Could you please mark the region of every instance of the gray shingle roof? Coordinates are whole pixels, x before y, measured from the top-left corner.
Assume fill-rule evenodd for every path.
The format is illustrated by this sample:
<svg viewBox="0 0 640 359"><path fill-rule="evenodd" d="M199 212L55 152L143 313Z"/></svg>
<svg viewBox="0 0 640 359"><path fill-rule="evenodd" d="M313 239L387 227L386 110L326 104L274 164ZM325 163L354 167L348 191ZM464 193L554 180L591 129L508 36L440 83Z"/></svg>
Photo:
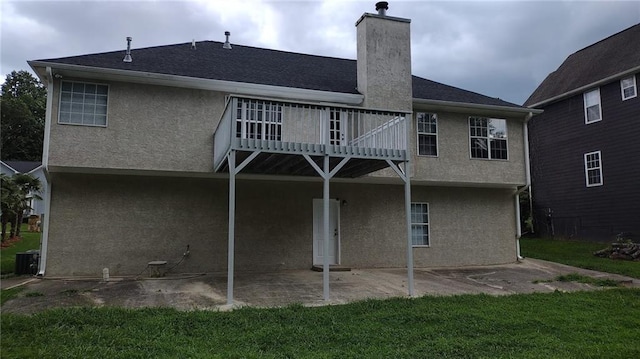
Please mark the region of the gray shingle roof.
<svg viewBox="0 0 640 359"><path fill-rule="evenodd" d="M548 75L545 79L525 102L523 106L530 106L563 94L633 68L640 66L640 23L593 44L568 56L558 69Z"/></svg>
<svg viewBox="0 0 640 359"><path fill-rule="evenodd" d="M237 45L232 45L232 50L222 49L222 42L208 41L196 42L196 49L191 49L191 43L132 49L132 63L122 62L125 54L125 50L85 55L41 60L41 62L56 63L174 75L198 78L230 81L345 93L357 94L357 65L355 60L344 59L296 53ZM469 91L413 76L413 94L415 98L511 107L521 107L515 104Z"/></svg>
<svg viewBox="0 0 640 359"><path fill-rule="evenodd" d="M36 161L2 161L6 164L12 168L19 173L27 173L41 165L43 163Z"/></svg>

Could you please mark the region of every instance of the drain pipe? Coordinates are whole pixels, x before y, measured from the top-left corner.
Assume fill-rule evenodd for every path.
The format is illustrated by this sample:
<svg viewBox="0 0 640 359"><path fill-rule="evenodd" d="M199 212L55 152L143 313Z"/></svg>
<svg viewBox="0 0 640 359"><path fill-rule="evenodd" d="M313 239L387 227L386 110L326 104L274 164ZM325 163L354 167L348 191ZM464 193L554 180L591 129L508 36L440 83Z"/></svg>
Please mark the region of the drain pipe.
<svg viewBox="0 0 640 359"><path fill-rule="evenodd" d="M532 117L534 113L530 112L524 117L523 128L524 154L525 164L525 185L516 191L514 198L516 213L516 255L518 262L524 258L521 256L520 245L520 239L522 234L521 223L521 216L519 196L520 194L530 188L531 184L530 164L529 155L529 151L528 130L527 126L528 122Z"/></svg>
<svg viewBox="0 0 640 359"><path fill-rule="evenodd" d="M48 242L51 207L50 203L51 201L52 181L48 171L48 158L50 131L52 118L52 109L54 85L54 78L51 66L46 68L47 80L47 97L45 117L45 131L43 143L43 163L44 171L48 184L44 202L45 206L44 213L44 217L41 224L41 235L40 252L38 270L38 276L42 277L45 273L48 249Z"/></svg>

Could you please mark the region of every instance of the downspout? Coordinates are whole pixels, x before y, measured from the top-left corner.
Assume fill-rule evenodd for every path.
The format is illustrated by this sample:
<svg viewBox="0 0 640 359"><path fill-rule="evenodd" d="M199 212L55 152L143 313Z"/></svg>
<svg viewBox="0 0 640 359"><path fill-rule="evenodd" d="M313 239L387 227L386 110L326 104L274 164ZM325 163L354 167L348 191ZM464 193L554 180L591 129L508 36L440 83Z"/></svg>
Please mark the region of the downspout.
<svg viewBox="0 0 640 359"><path fill-rule="evenodd" d="M43 143L42 164L43 170L48 183L48 187L45 195L44 206L44 217L42 222L42 226L38 272L38 276L44 276L45 272L48 247L48 239L50 218L52 183L51 177L48 171L48 158L50 137L50 133L52 118L52 107L53 99L54 79L51 67L46 67L47 83L47 99L45 117L45 130Z"/></svg>
<svg viewBox="0 0 640 359"><path fill-rule="evenodd" d="M522 233L520 217L521 217L520 208L519 195L523 192L530 188L531 182L529 151L528 130L527 126L528 122L532 117L534 113L530 112L524 117L523 128L524 154L525 164L525 185L517 190L514 196L515 207L516 213L516 255L518 262L524 258L521 256L520 245L519 239L520 240Z"/></svg>

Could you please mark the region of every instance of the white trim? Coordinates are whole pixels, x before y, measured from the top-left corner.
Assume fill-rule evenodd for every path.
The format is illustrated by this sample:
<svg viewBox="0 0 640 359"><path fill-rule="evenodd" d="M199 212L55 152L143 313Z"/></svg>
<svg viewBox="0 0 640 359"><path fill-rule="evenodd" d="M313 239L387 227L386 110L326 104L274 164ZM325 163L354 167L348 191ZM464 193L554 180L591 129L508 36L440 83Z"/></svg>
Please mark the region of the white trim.
<svg viewBox="0 0 640 359"><path fill-rule="evenodd" d="M82 126L89 127L99 127L104 128L108 127L108 118L109 98L110 86L109 84L92 82L81 81L69 80L60 80L60 90L58 94L58 103L57 124L62 125ZM60 114L62 106L62 97L63 89L62 87L64 82L73 84L75 83L87 85L87 84L99 86L103 86L107 87L107 99L105 117L105 125L97 124L87 124L81 123L61 122L60 119ZM70 94L73 98L73 89Z"/></svg>
<svg viewBox="0 0 640 359"><path fill-rule="evenodd" d="M602 120L602 103L600 93L600 87L587 91L586 90L583 94L584 116L585 124L590 124L598 122ZM588 108L591 107L595 106L595 104L588 107L587 106L587 95L596 92L597 92L598 102L597 104L599 112L598 111L599 116L598 119L590 121L588 119Z"/></svg>
<svg viewBox="0 0 640 359"><path fill-rule="evenodd" d="M636 78L635 74L629 77L623 78L620 80L621 92L622 100L625 101L629 99L637 97L637 93ZM626 97L624 92L625 88L623 85L623 81L630 79L631 79L633 83L632 86L626 87L627 88L633 88L634 92L633 96Z"/></svg>
<svg viewBox="0 0 640 359"><path fill-rule="evenodd" d="M601 151L592 151L594 152L584 153L584 163L586 187L590 187L601 186L603 185L603 173L602 158ZM589 171L599 171L600 179L599 183L594 183L590 184L589 181ZM597 167L588 168L588 156L597 154L598 158L598 163Z"/></svg>
<svg viewBox="0 0 640 359"><path fill-rule="evenodd" d="M426 205L427 210L426 215L427 213L427 222L413 222L413 211L411 211L411 227L414 225L420 225L427 227L428 244L413 244L413 233L411 230L411 236L412 238L411 243L413 248L426 248L431 247L432 242L431 239L431 235L430 231L431 227L430 208L428 202L411 202L410 204L412 210L414 205Z"/></svg>
<svg viewBox="0 0 640 359"><path fill-rule="evenodd" d="M577 88L555 96L541 101L526 107L530 108L530 109L553 102L563 99L563 98L572 96L594 87L602 85L611 82L620 78L640 71L640 65L630 69L605 78L585 85Z"/></svg>
<svg viewBox="0 0 640 359"><path fill-rule="evenodd" d="M416 136L416 155L420 157L430 157L435 158L439 157L440 152L439 149L439 123L437 113L423 112L419 111L414 113L417 115L415 116ZM420 145L419 141L420 135L429 136L435 136L436 140L436 155L432 155L420 154ZM418 117L420 114L431 115L435 117L436 129L435 133L426 133L428 132L421 133L419 129L418 121Z"/></svg>
<svg viewBox="0 0 640 359"><path fill-rule="evenodd" d="M318 90L314 90L277 86L217 80L165 74L126 70L110 69L76 65L54 63L39 61L28 61L29 65L38 73L35 67L55 66L57 75L75 77L85 77L102 80L128 82L208 90L254 96L266 96L284 99L293 99L359 105L363 102L364 96L360 94L342 93Z"/></svg>
<svg viewBox="0 0 640 359"><path fill-rule="evenodd" d="M492 105L469 103L449 101L427 99L413 98L413 102L414 106L420 109L421 105L425 106L434 110L440 110L457 112L457 110L464 109L475 112L479 110L486 112L489 111L495 113L502 113L506 116L516 116L529 113L538 114L545 112L539 109L533 109L522 107L515 107Z"/></svg>

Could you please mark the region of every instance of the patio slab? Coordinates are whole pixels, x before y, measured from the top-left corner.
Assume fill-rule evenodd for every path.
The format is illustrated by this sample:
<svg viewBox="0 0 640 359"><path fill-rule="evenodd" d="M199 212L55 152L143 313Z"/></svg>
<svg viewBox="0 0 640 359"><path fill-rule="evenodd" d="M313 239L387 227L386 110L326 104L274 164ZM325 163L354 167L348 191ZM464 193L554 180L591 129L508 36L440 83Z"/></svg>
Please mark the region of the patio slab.
<svg viewBox="0 0 640 359"><path fill-rule="evenodd" d="M19 295L2 306L2 312L28 314L56 307L85 306L100 306L135 308L146 307L169 307L181 310L226 310L226 273L210 273L206 274L178 275L159 278L136 279L115 278L107 282L96 279L38 279L27 282ZM235 297L234 306L275 307L296 304L311 306L346 303L372 298L407 297L407 269L394 268L390 269L354 269L349 272L330 272L331 299L324 302L322 292L322 273L309 270L293 270L274 272L236 272L234 291ZM504 265L473 267L416 269L414 275L416 296L473 294L506 295L520 293L589 290L601 289L587 284L571 282L534 283L534 281L554 279L558 275L577 273L593 277L617 280L630 287L640 287L640 280L618 275L587 270L535 259L527 259L520 262Z"/></svg>

